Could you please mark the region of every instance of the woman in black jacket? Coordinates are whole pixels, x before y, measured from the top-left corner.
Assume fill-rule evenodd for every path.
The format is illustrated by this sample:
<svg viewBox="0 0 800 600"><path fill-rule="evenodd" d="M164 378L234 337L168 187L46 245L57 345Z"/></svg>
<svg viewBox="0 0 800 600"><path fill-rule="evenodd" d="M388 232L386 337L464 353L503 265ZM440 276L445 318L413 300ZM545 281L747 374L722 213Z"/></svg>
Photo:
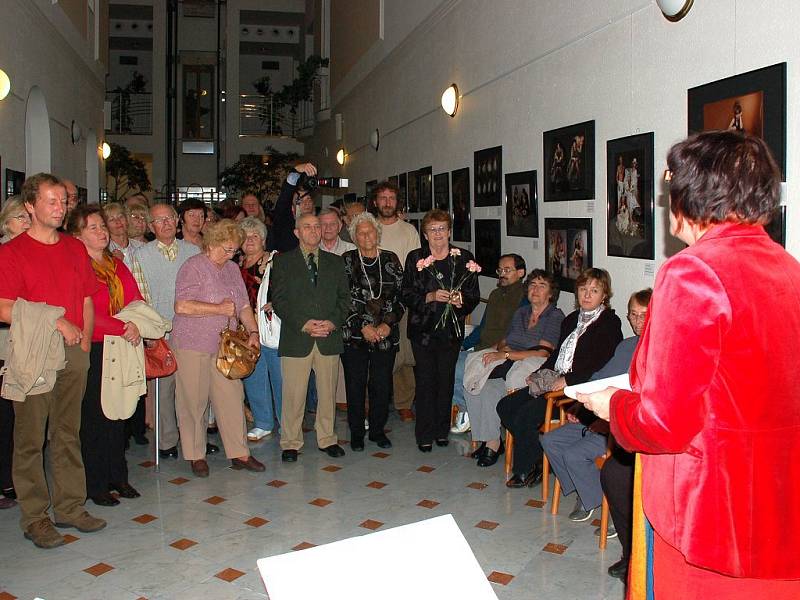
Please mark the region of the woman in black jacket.
<svg viewBox="0 0 800 600"><path fill-rule="evenodd" d="M402 298L409 314L407 331L415 359L416 438L420 451L430 453L434 440L438 446L447 446L448 441L455 368L464 334L464 318L473 311L480 299L478 279L473 257L468 251L450 246L451 217L448 213L435 208L426 214L422 222L422 229L430 250L420 248L409 253L405 263ZM459 291L450 292L462 279L464 283Z"/></svg>
<svg viewBox="0 0 800 600"><path fill-rule="evenodd" d="M576 281L576 310L566 317L562 323L560 340L557 348L539 370L550 369L559 375L550 387L551 391L561 390L567 385L573 385L585 382L611 358L618 343L622 340L621 321L609 306L612 294L610 276L606 270L591 268L583 271ZM499 401L497 409L503 426L514 435L513 477L505 484L509 487L533 486L541 480L543 451L539 442L539 429L545 418L546 402L543 396L532 397L525 387ZM578 412L578 419L594 420L589 412L584 409Z"/></svg>

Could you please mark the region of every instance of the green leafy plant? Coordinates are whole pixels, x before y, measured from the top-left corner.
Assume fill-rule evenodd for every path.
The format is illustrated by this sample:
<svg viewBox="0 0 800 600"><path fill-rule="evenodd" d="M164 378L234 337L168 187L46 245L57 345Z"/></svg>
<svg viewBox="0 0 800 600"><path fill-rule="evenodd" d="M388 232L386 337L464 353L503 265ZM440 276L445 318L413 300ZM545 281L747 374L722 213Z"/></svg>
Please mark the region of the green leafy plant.
<svg viewBox="0 0 800 600"><path fill-rule="evenodd" d="M106 171L106 187L108 191L109 201L119 201L132 194L151 190L151 184L144 163L131 155L130 151L125 146L110 142L111 153L105 163ZM110 184L109 179L113 179L113 188Z"/></svg>
<svg viewBox="0 0 800 600"><path fill-rule="evenodd" d="M221 186L230 194L242 193L247 191L255 193L260 200L273 199L277 197L287 173L301 156L292 152L284 153L268 145L265 150L266 154L262 156L253 154L243 156L235 163L221 172L219 177Z"/></svg>

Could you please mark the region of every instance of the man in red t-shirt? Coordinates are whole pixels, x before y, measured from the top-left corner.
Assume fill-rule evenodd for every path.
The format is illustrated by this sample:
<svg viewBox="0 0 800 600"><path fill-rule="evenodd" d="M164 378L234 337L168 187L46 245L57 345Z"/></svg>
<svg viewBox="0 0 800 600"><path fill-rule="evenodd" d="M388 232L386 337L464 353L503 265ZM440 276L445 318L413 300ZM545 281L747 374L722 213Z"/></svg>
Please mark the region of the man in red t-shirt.
<svg viewBox="0 0 800 600"><path fill-rule="evenodd" d="M58 373L53 391L27 396L24 402L15 402L13 478L21 510L21 526L26 537L39 547L50 548L65 544L65 539L56 529L47 512L52 503L56 527L74 527L83 532L96 531L106 526L106 521L91 516L82 507L87 493L80 446L81 402L85 391L89 348L93 326L93 309L91 297L98 285L83 243L59 232L66 210L66 188L54 175L41 173L26 179L21 193L32 222L30 229L0 247L0 321L11 323L13 306L18 299L63 307L66 313L56 321L56 328L64 338L66 367ZM53 495L49 494L43 466L43 447L48 429Z"/></svg>

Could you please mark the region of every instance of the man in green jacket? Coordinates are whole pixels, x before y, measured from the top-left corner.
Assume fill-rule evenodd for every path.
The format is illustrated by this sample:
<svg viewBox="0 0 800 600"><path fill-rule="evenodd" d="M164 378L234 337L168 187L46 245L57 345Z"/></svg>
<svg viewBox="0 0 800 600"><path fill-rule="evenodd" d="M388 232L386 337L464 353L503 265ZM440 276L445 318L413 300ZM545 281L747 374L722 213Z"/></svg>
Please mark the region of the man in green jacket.
<svg viewBox="0 0 800 600"><path fill-rule="evenodd" d="M334 458L344 455L335 431L335 395L337 386L339 354L343 351L341 327L347 316L350 303L350 292L343 261L340 256L320 250L321 232L319 219L311 214L304 214L297 219L294 232L299 241L299 247L276 257L273 269L273 309L282 322L279 349L284 384L280 442L283 462L294 462L303 444L302 422L305 410L306 391L311 370L315 371L318 399L315 427L319 449Z"/></svg>

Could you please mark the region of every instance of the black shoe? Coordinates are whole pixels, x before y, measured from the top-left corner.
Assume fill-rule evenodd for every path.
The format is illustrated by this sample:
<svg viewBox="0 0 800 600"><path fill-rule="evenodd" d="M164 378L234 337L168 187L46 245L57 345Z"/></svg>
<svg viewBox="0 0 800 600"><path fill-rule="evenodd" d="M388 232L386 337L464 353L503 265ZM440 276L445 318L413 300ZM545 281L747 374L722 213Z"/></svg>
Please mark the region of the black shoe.
<svg viewBox="0 0 800 600"><path fill-rule="evenodd" d="M220 450L220 448L216 445L211 443L207 443L206 446L206 451L207 455L217 454Z"/></svg>
<svg viewBox="0 0 800 600"><path fill-rule="evenodd" d="M338 458L345 455L345 451L338 444L334 444L323 448L319 448L319 450L326 453L329 457L334 458Z"/></svg>
<svg viewBox="0 0 800 600"><path fill-rule="evenodd" d="M159 456L164 459L171 458L176 458L177 460L178 455L178 451L176 446L171 447L165 450L159 450Z"/></svg>
<svg viewBox="0 0 800 600"><path fill-rule="evenodd" d="M121 497L129 499L137 498L141 496L140 493L127 482L121 483L110 483L109 486L110 490L117 491Z"/></svg>
<svg viewBox="0 0 800 600"><path fill-rule="evenodd" d="M298 458L298 451L293 449L282 450L281 458L282 462L296 462Z"/></svg>
<svg viewBox="0 0 800 600"><path fill-rule="evenodd" d="M381 437L374 439L371 438L371 441L375 442L379 448L383 449L387 449L392 448L392 444L390 440L385 435Z"/></svg>
<svg viewBox="0 0 800 600"><path fill-rule="evenodd" d="M142 435L136 435L134 436L134 440L137 445L142 445L144 446L149 445L149 440L145 435L141 434Z"/></svg>
<svg viewBox="0 0 800 600"><path fill-rule="evenodd" d="M486 442L481 442L480 446L470 454L471 458L475 459L479 459L482 456L486 449Z"/></svg>
<svg viewBox="0 0 800 600"><path fill-rule="evenodd" d="M103 506L115 506L121 503L109 493L107 492L105 493L90 497L90 498L96 505Z"/></svg>
<svg viewBox="0 0 800 600"><path fill-rule="evenodd" d="M486 447L483 454L478 458L477 465L480 467L486 467L493 466L497 461L499 456L504 453L504 445L502 441L497 451L494 450L488 447Z"/></svg>
<svg viewBox="0 0 800 600"><path fill-rule="evenodd" d="M350 444L352 451L360 452L365 450L364 438L359 439L353 438Z"/></svg>
<svg viewBox="0 0 800 600"><path fill-rule="evenodd" d="M623 557L617 562L612 565L608 568L608 572L609 576L618 578L624 582L627 581L627 577L629 565L629 560Z"/></svg>
<svg viewBox="0 0 800 600"><path fill-rule="evenodd" d="M542 481L543 472L541 464L537 464L533 468L527 475L521 476L514 473L513 477L506 482L506 486L510 488L515 488L532 487Z"/></svg>
<svg viewBox="0 0 800 600"><path fill-rule="evenodd" d="M445 438L441 439L439 439L435 440L436 445L440 447L445 447L449 445L449 439Z"/></svg>
<svg viewBox="0 0 800 600"><path fill-rule="evenodd" d="M2 491L2 495L6 498L13 500L17 500L17 495L14 487L13 486L8 488L4 488Z"/></svg>
<svg viewBox="0 0 800 600"><path fill-rule="evenodd" d="M421 452L426 453L427 453L432 451L432 444L418 444L418 448Z"/></svg>

